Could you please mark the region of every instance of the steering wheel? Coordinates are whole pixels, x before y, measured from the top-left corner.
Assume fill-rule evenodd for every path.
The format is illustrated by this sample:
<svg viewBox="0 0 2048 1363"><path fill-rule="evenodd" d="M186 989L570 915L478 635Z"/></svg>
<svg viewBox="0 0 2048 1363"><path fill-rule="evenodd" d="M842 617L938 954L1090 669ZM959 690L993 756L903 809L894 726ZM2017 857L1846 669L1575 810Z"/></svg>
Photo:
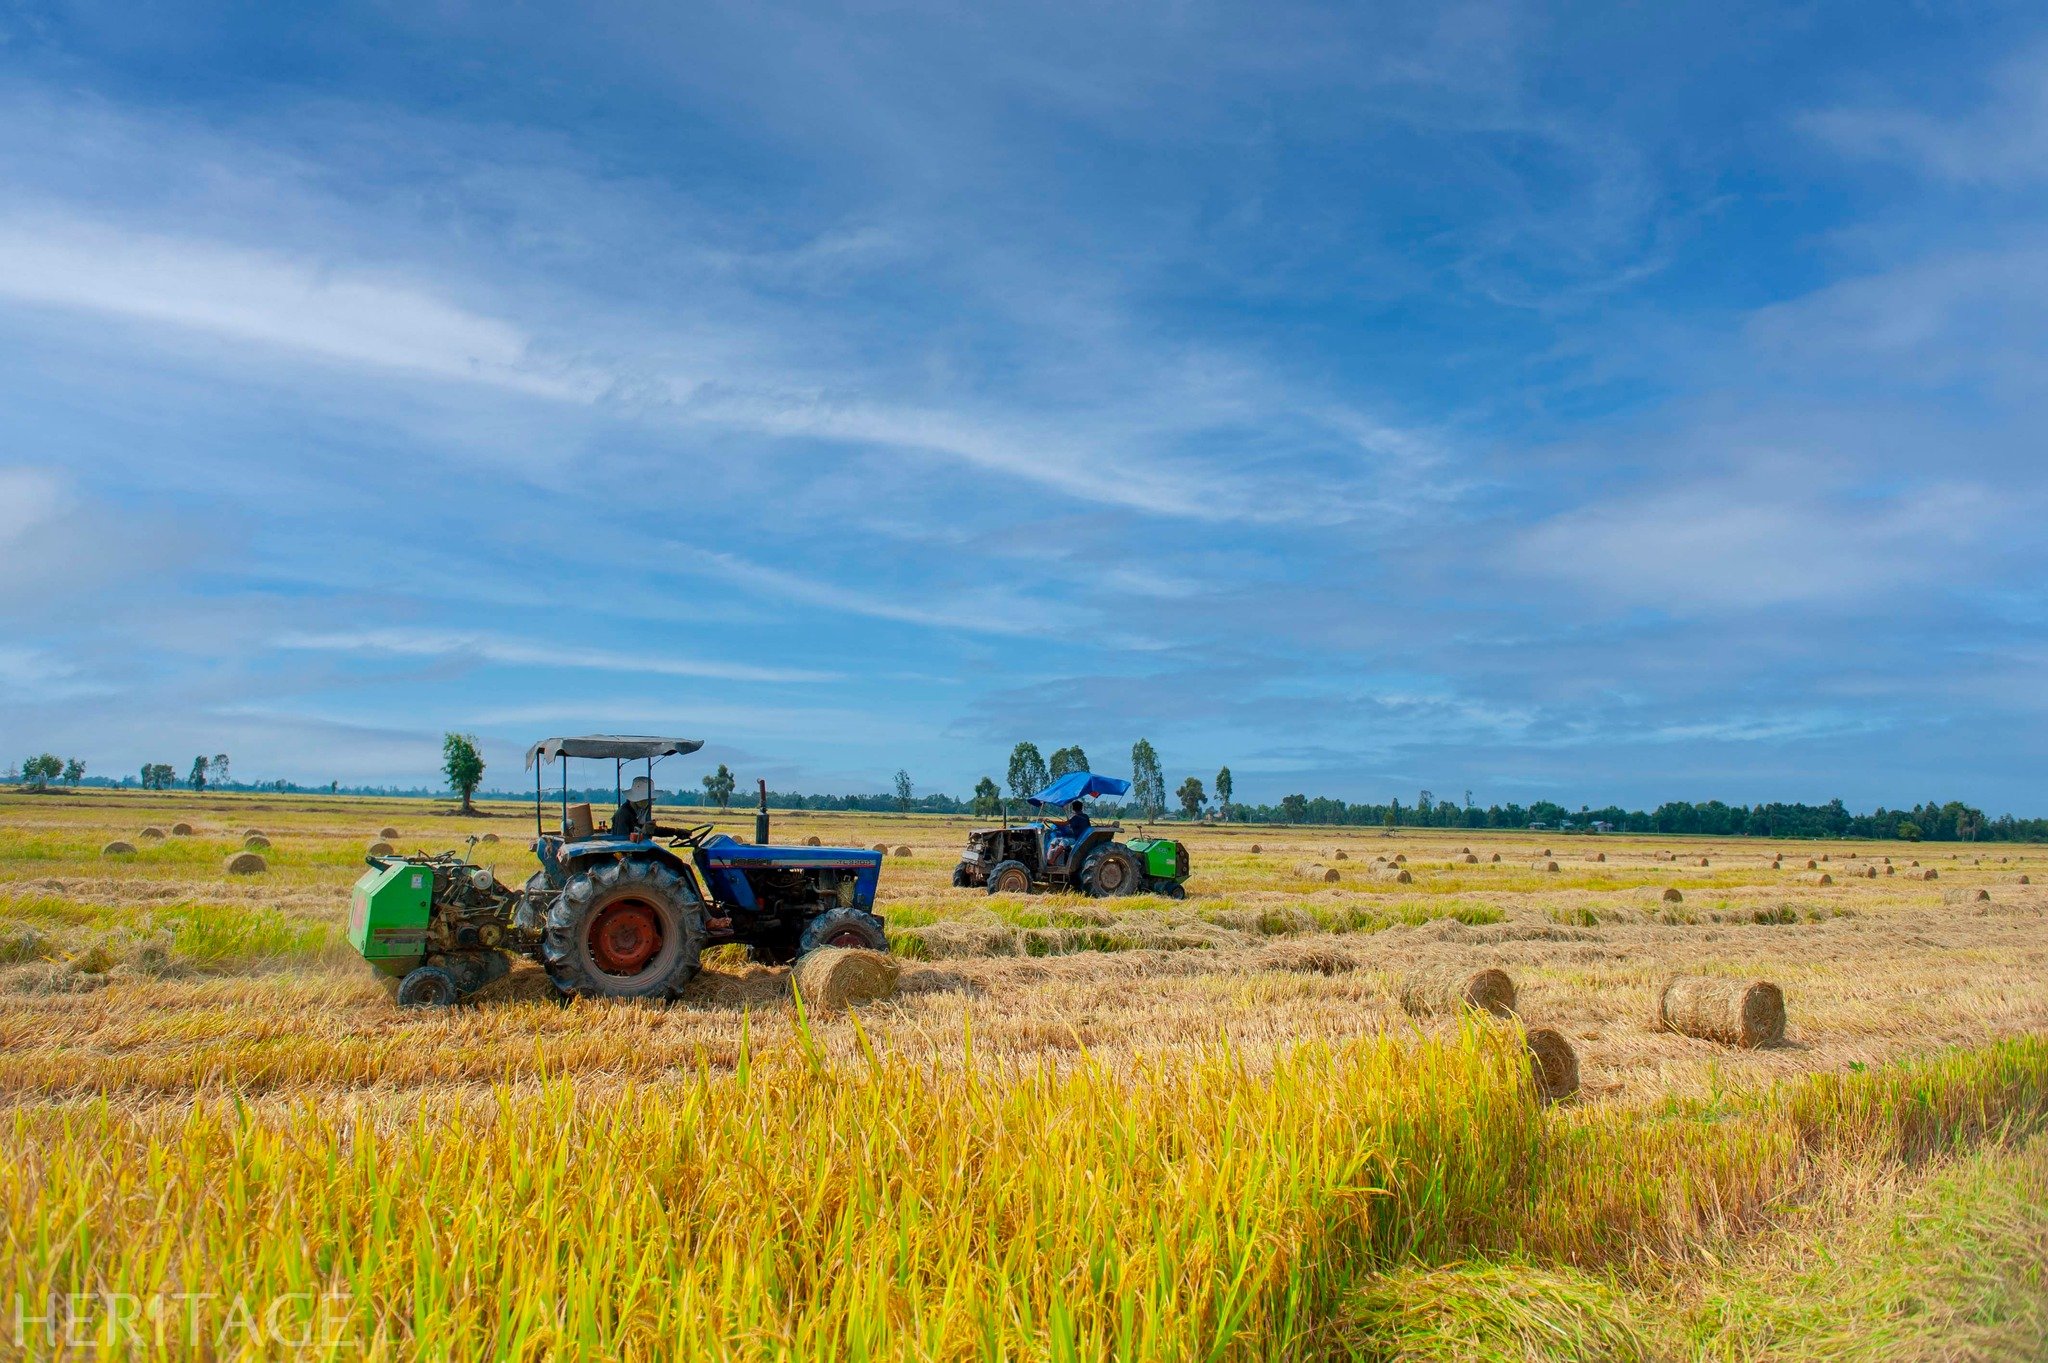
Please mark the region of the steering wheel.
<svg viewBox="0 0 2048 1363"><path fill-rule="evenodd" d="M670 841L670 846L687 845L693 847L699 846L704 838L714 832L716 826L710 822L698 825L691 826L675 834Z"/></svg>

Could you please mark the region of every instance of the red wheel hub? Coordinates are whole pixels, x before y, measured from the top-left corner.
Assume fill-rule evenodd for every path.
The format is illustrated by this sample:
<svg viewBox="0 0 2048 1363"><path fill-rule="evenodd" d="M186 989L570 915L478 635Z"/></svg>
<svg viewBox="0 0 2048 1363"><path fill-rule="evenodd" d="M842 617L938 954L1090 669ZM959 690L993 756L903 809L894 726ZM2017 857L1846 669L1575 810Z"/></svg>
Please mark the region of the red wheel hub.
<svg viewBox="0 0 2048 1363"><path fill-rule="evenodd" d="M834 947L853 949L863 948L867 945L866 940L861 934L853 930L849 929L840 931L829 938L827 944Z"/></svg>
<svg viewBox="0 0 2048 1363"><path fill-rule="evenodd" d="M661 948L663 937L660 920L653 907L639 900L623 900L605 907L593 919L587 932L587 940L592 958L601 969L611 974L630 975L639 972Z"/></svg>

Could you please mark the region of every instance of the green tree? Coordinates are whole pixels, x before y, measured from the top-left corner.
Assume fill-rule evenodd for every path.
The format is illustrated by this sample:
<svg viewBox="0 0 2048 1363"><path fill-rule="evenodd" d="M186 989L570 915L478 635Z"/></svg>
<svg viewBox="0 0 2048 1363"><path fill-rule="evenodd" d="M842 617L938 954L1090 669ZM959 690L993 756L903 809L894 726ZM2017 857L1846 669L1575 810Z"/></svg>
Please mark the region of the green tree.
<svg viewBox="0 0 2048 1363"><path fill-rule="evenodd" d="M983 776L977 783L973 791L972 812L979 817L995 817L1001 810L1001 790L989 776Z"/></svg>
<svg viewBox="0 0 2048 1363"><path fill-rule="evenodd" d="M1199 816L1207 797L1203 784L1197 777L1190 775L1179 786L1176 793L1185 818L1192 820Z"/></svg>
<svg viewBox="0 0 2048 1363"><path fill-rule="evenodd" d="M460 795L462 813L474 814L473 797L485 771L485 763L475 736L448 731L444 736L444 773L450 788Z"/></svg>
<svg viewBox="0 0 2048 1363"><path fill-rule="evenodd" d="M1090 770L1086 754L1079 745L1070 745L1056 750L1048 760L1048 776L1050 780L1056 780L1069 772Z"/></svg>
<svg viewBox="0 0 2048 1363"><path fill-rule="evenodd" d="M720 763L715 772L702 778L702 783L710 797L717 803L721 811L727 810L736 784L735 779L726 764Z"/></svg>
<svg viewBox="0 0 2048 1363"><path fill-rule="evenodd" d="M1301 794L1291 794L1284 797L1281 802L1283 820L1288 823L1302 823L1306 821L1308 798Z"/></svg>
<svg viewBox="0 0 2048 1363"><path fill-rule="evenodd" d="M60 778L64 770L64 763L53 754L43 753L29 758L22 764L21 778L31 790L40 792L47 789L48 782Z"/></svg>
<svg viewBox="0 0 2048 1363"><path fill-rule="evenodd" d="M1148 818L1157 818L1163 813L1166 803L1166 790L1163 774L1156 751L1149 741L1141 738L1133 746L1131 755L1132 777L1132 800Z"/></svg>
<svg viewBox="0 0 2048 1363"><path fill-rule="evenodd" d="M230 782L230 759L227 753L219 753L212 758L211 764L214 783L225 786Z"/></svg>
<svg viewBox="0 0 2048 1363"><path fill-rule="evenodd" d="M899 769L894 778L894 787L899 811L908 812L912 806L914 789L912 778L905 769Z"/></svg>
<svg viewBox="0 0 2048 1363"><path fill-rule="evenodd" d="M147 763L141 768L140 779L142 787L149 790L160 790L167 789L175 779L175 773L168 763Z"/></svg>
<svg viewBox="0 0 2048 1363"><path fill-rule="evenodd" d="M187 780L191 788L196 791L200 791L204 789L207 783L208 775L208 760L204 755L196 756Z"/></svg>
<svg viewBox="0 0 2048 1363"><path fill-rule="evenodd" d="M1220 769L1215 778L1214 785L1215 794L1221 808L1221 816L1226 823L1230 819L1231 801L1233 793L1233 785L1232 774L1226 765Z"/></svg>
<svg viewBox="0 0 2048 1363"><path fill-rule="evenodd" d="M85 765L80 759L72 758L63 767L62 775L67 784L75 788L80 784L86 769Z"/></svg>
<svg viewBox="0 0 2048 1363"><path fill-rule="evenodd" d="M1915 842L1921 840L1923 833L1922 829L1912 821L1901 821L1897 826L1897 835L1900 839Z"/></svg>
<svg viewBox="0 0 2048 1363"><path fill-rule="evenodd" d="M1036 745L1027 741L1018 743L1010 756L1006 778L1011 797L1017 800L1028 798L1050 783L1046 765Z"/></svg>

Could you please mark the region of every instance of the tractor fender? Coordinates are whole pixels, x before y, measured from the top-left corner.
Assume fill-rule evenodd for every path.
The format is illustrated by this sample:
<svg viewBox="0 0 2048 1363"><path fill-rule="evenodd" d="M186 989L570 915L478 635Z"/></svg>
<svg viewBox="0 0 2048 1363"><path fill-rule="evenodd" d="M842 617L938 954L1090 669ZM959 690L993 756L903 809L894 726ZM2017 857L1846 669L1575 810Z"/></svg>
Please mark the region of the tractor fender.
<svg viewBox="0 0 2048 1363"><path fill-rule="evenodd" d="M699 889L693 866L668 848L652 842L634 842L622 839L603 839L568 844L560 850L560 863L565 879L591 868L613 862L654 862L681 876L695 890Z"/></svg>

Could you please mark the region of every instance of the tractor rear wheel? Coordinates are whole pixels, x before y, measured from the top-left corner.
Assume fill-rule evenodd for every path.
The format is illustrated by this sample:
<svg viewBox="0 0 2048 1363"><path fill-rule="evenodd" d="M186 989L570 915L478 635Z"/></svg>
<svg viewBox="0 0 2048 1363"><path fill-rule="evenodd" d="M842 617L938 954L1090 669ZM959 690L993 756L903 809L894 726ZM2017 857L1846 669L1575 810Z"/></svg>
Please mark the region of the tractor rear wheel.
<svg viewBox="0 0 2048 1363"><path fill-rule="evenodd" d="M1095 897L1113 897L1141 893L1146 888L1143 871L1135 855L1119 844L1111 843L1094 852L1082 867L1080 881L1087 893Z"/></svg>
<svg viewBox="0 0 2048 1363"><path fill-rule="evenodd" d="M1011 894L1030 893L1032 888L1032 878L1028 867L1016 860L1006 860L996 864L990 871L986 883L986 891L990 894L1006 893Z"/></svg>
<svg viewBox="0 0 2048 1363"><path fill-rule="evenodd" d="M863 910L842 907L828 910L810 921L805 927L800 939L800 950L804 953L823 947L870 950L884 952L889 948L883 925L877 917Z"/></svg>
<svg viewBox="0 0 2048 1363"><path fill-rule="evenodd" d="M697 973L706 937L703 907L688 882L669 867L649 858L591 866L572 875L548 915L541 949L542 962L559 991L589 997L671 998Z"/></svg>

